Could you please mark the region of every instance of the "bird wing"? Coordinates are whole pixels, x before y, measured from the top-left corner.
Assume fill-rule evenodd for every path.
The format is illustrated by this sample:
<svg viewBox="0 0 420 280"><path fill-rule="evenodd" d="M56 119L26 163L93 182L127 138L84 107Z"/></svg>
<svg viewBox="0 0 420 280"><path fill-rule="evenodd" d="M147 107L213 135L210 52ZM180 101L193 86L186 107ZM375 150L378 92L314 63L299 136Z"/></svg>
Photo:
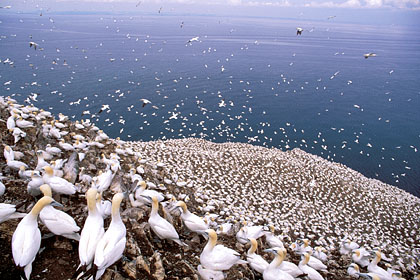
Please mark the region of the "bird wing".
<svg viewBox="0 0 420 280"><path fill-rule="evenodd" d="M32 226L35 224L27 224L27 220L22 220L19 224L13 235L12 240L12 251L14 260L17 265L23 267L32 262L34 259L40 247L41 239L41 234L37 226Z"/></svg>
<svg viewBox="0 0 420 280"><path fill-rule="evenodd" d="M61 235L62 234L67 234L79 231L80 229L72 217L66 213L62 211L55 209L51 205L47 205L40 213L40 218L43 223L54 233Z"/></svg>
<svg viewBox="0 0 420 280"><path fill-rule="evenodd" d="M153 230L158 236L162 238L175 239L179 239L179 236L172 224L171 224L160 216L156 217L153 218L155 219L149 219L149 223L151 226Z"/></svg>

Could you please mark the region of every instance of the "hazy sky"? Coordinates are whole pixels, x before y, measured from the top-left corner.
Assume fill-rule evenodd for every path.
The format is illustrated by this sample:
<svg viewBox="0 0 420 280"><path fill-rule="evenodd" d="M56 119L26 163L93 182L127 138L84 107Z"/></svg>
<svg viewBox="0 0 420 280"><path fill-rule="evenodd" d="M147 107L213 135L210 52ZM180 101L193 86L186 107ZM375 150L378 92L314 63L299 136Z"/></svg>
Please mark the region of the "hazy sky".
<svg viewBox="0 0 420 280"><path fill-rule="evenodd" d="M161 14L173 14L182 15L190 14L228 16L258 16L292 18L314 20L321 20L331 15L338 16L334 20L345 22L364 23L420 25L420 0L2 0L1 6L13 6L7 12L19 11L26 12L42 11L51 13L64 11L83 12L100 12L117 13L122 12L139 13L157 13L161 7ZM0 9L0 15L6 9Z"/></svg>

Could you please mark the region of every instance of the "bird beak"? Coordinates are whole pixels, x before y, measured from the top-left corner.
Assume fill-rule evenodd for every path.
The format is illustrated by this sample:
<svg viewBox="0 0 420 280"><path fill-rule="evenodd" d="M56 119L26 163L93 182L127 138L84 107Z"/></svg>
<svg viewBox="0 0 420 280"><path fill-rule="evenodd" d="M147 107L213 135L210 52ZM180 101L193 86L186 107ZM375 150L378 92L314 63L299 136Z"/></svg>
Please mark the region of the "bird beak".
<svg viewBox="0 0 420 280"><path fill-rule="evenodd" d="M51 203L52 206L60 207L63 208L64 206L60 203L56 202L58 201L53 200Z"/></svg>
<svg viewBox="0 0 420 280"><path fill-rule="evenodd" d="M267 252L273 253L274 251L274 250L270 248L271 249L265 249L262 251Z"/></svg>

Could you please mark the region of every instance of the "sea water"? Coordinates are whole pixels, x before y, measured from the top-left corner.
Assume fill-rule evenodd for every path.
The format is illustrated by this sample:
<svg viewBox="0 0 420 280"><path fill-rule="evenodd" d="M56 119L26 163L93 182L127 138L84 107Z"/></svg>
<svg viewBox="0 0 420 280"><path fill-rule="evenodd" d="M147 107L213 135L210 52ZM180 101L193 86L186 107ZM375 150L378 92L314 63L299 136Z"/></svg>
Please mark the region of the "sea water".
<svg viewBox="0 0 420 280"><path fill-rule="evenodd" d="M366 175L400 187L416 195L420 196L420 78L420 27L410 26L378 26L349 24L335 20L309 21L268 18L229 18L216 16L96 14L83 15L69 14L1 14L0 19L0 95L12 95L20 102L28 102L57 114L61 112L76 120L89 119L111 136L130 141L198 137L217 142L244 142L286 150L298 148L330 160L342 163ZM365 59L362 55L373 51L378 56ZM108 104L111 108L98 114L103 104ZM298 26L304 29L301 36L295 35ZM29 47L29 42L38 43L37 49ZM143 107L142 98L152 101ZM199 40L187 42L196 36ZM2 63L8 59L14 63Z"/></svg>

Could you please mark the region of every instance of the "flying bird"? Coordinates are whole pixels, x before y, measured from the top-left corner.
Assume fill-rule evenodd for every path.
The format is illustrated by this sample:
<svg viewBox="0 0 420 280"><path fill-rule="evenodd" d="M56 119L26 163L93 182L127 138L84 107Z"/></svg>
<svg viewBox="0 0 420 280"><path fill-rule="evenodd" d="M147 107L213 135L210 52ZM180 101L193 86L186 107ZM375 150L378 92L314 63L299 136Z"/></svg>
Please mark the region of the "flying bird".
<svg viewBox="0 0 420 280"><path fill-rule="evenodd" d="M376 53L369 52L371 53L364 54L364 58L366 59L370 57L376 57L377 56Z"/></svg>
<svg viewBox="0 0 420 280"><path fill-rule="evenodd" d="M103 104L101 108L98 112L97 114L99 114L103 112L105 110L109 110L110 108L111 107L107 104Z"/></svg>
<svg viewBox="0 0 420 280"><path fill-rule="evenodd" d="M198 41L199 40L199 36L195 37L194 37L187 41L189 42L186 43L191 43L195 41Z"/></svg>
<svg viewBox="0 0 420 280"><path fill-rule="evenodd" d="M297 32L297 35L301 35L303 30L302 28L298 27L296 28Z"/></svg>
<svg viewBox="0 0 420 280"><path fill-rule="evenodd" d="M142 107L144 107L148 104L152 102L151 101L147 99L142 98L142 99L139 100L143 102Z"/></svg>
<svg viewBox="0 0 420 280"><path fill-rule="evenodd" d="M30 41L32 42L29 42L29 46L32 47L33 46L36 51L38 44L34 42Z"/></svg>

